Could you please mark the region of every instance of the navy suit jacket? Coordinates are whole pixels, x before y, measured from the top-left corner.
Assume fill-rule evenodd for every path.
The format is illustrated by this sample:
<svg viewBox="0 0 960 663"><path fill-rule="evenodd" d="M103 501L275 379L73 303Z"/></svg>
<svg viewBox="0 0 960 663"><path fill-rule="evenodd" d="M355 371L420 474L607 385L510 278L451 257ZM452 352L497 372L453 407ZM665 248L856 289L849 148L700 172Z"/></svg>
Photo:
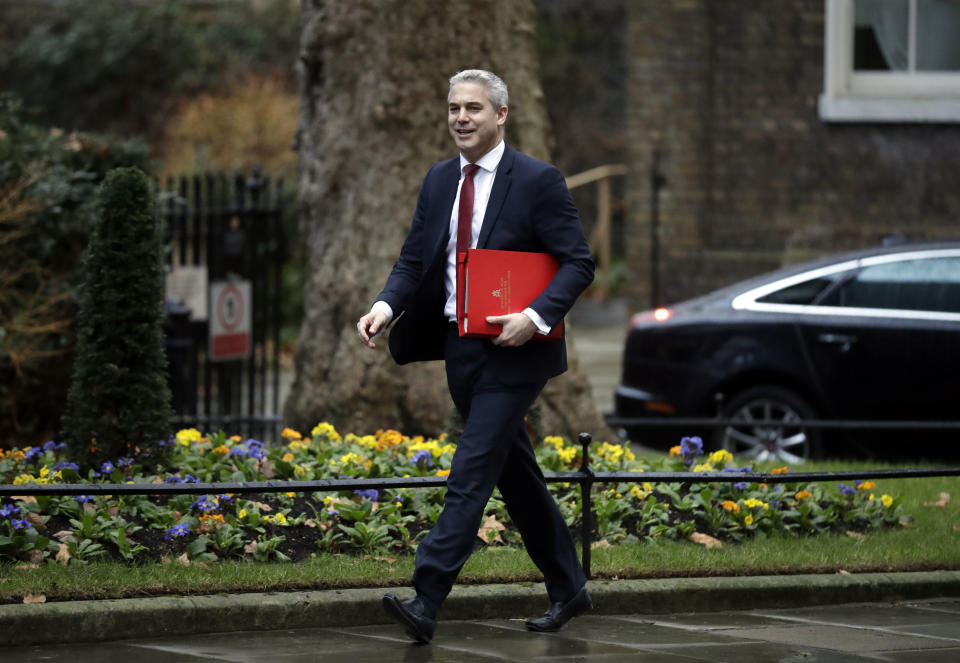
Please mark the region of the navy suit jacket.
<svg viewBox="0 0 960 663"><path fill-rule="evenodd" d="M559 262L559 270L549 285L530 305L551 327L560 322L582 292L593 281L594 265L578 214L561 173L554 166L532 158L506 145L494 181L476 248L550 253ZM390 304L396 318L388 340L391 353L398 364L443 358L448 322L443 313L446 297L444 281L451 215L460 176L459 156L434 165L427 174L421 187L410 231L383 290L376 298ZM567 366L565 340L530 342L515 348L498 347L488 340L488 361L493 362L501 379L508 384L548 379L565 371Z"/></svg>

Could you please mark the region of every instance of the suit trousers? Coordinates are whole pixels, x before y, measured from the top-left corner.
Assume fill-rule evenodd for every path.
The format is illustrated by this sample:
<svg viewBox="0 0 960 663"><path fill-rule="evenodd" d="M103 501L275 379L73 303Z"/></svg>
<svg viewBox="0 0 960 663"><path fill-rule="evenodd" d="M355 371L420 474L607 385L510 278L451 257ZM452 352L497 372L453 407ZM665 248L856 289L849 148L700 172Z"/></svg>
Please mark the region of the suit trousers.
<svg viewBox="0 0 960 663"><path fill-rule="evenodd" d="M570 532L546 484L527 433L524 416L546 383L542 380L518 384L505 384L489 364L490 340L459 337L455 325L450 324L445 346L445 358L448 384L454 403L465 422L447 481L444 506L436 524L418 546L413 581L415 589L436 611L443 602L472 551L487 503L495 486L499 490L512 520L518 527L528 554L543 574L550 602L567 601L587 582Z"/></svg>

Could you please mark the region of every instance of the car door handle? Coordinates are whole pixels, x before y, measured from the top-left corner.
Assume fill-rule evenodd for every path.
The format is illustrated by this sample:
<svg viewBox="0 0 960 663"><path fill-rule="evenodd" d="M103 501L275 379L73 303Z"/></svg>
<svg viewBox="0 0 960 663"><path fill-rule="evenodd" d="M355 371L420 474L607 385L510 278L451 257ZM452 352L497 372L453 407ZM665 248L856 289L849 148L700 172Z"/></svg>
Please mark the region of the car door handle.
<svg viewBox="0 0 960 663"><path fill-rule="evenodd" d="M839 346L839 352L845 352L849 351L853 344L857 342L856 336L843 334L825 333L818 334L818 341L825 344L834 345Z"/></svg>

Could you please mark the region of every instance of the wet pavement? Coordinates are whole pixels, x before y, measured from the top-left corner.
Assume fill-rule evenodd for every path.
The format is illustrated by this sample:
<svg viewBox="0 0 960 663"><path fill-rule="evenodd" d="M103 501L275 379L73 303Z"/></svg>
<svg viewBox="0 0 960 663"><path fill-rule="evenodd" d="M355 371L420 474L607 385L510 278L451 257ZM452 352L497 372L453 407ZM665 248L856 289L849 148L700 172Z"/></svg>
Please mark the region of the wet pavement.
<svg viewBox="0 0 960 663"><path fill-rule="evenodd" d="M646 615L588 615L572 621L558 634L527 633L521 619L495 619L439 622L436 636L430 645L413 645L394 624L374 624L352 627L306 628L147 638L111 642L3 648L2 661L13 663L48 661L87 663L196 661L296 663L310 661L389 662L558 661L732 662L747 661L835 662L852 661L929 662L960 661L960 598L942 598L891 603L878 602L792 608Z"/></svg>

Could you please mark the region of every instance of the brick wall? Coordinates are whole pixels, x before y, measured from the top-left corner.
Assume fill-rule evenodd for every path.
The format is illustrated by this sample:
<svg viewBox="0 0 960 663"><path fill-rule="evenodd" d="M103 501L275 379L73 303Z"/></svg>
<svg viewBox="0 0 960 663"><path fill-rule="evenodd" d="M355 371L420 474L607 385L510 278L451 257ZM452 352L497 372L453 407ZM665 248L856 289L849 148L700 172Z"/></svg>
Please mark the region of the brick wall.
<svg viewBox="0 0 960 663"><path fill-rule="evenodd" d="M800 0L717 2L709 0L628 0L628 162L631 168L628 190L629 296L634 307L648 306L651 299L651 161L658 150L665 184L659 194L660 300L667 303L699 294L741 278L810 256L878 243L887 234L902 234L918 239L960 235L960 125L906 124L826 124L817 117L817 99L822 89L824 1Z"/></svg>

